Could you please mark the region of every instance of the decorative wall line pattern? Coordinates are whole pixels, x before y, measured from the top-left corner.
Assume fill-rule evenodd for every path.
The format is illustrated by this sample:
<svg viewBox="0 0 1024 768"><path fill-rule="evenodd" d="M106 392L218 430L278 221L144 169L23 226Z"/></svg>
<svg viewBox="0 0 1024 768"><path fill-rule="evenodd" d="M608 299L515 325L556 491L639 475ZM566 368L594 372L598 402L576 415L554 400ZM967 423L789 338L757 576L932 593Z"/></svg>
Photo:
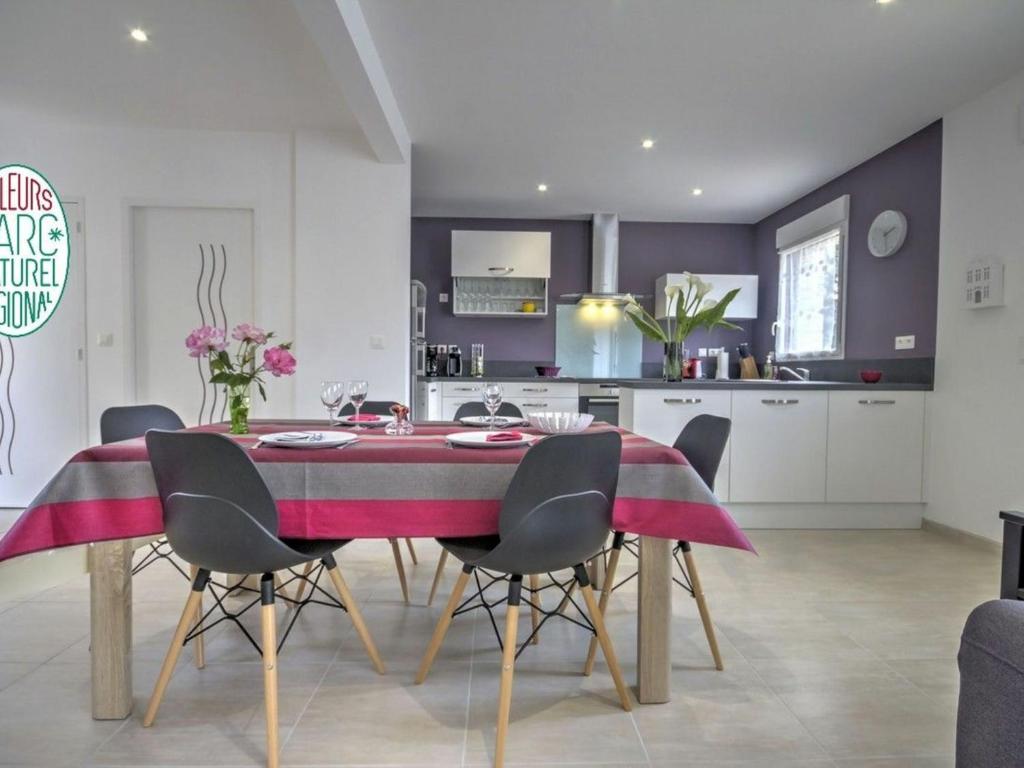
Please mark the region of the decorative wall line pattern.
<svg viewBox="0 0 1024 768"><path fill-rule="evenodd" d="M15 363L13 340L7 336L0 336L0 474L14 475L12 459L14 441L16 433L16 418L11 393L11 384Z"/></svg>
<svg viewBox="0 0 1024 768"><path fill-rule="evenodd" d="M220 274L218 278L218 261L216 248L212 242L209 246L209 269L207 269L207 257L204 245L199 243L200 270L196 285L196 302L200 317L201 325L220 327L227 336L228 324L223 299L223 291L227 268L227 258L225 245L221 244ZM221 402L218 415L219 387L208 383L210 373L208 361L205 371L201 357L197 361L197 368L202 388L202 399L199 411L198 424L211 423L217 420L223 420L226 411L227 397ZM214 286L216 282L217 288L217 304L214 303ZM206 306L202 300L205 291ZM211 405L207 411L207 402ZM221 314L218 318L218 307ZM209 389L211 397L207 397Z"/></svg>

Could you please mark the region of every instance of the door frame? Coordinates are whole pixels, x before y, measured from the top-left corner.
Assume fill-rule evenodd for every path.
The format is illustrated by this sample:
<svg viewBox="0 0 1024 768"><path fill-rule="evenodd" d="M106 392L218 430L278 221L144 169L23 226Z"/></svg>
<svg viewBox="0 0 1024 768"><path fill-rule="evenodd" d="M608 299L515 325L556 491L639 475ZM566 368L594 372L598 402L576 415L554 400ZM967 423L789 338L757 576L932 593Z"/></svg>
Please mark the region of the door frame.
<svg viewBox="0 0 1024 768"><path fill-rule="evenodd" d="M127 198L122 201L122 241L123 245L122 276L125 293L122 316L124 344L124 392L129 404L138 404L137 357L136 353L137 335L135 322L136 316L135 247L133 230L135 209L142 208L196 209L217 210L246 210L252 213L252 252L253 266L252 303L254 314L258 314L257 296L261 295L262 283L262 268L260 245L260 206L253 199L228 200L147 198Z"/></svg>
<svg viewBox="0 0 1024 768"><path fill-rule="evenodd" d="M76 231L75 236L78 246L81 265L83 301L81 322L82 326L81 347L81 364L82 386L79 395L81 401L79 410L82 421L79 432L79 436L83 442L83 449L92 443L92 434L90 414L89 339L89 305L88 262L86 242L87 231L85 197L69 195L60 197L60 203L74 203L78 208L81 231Z"/></svg>

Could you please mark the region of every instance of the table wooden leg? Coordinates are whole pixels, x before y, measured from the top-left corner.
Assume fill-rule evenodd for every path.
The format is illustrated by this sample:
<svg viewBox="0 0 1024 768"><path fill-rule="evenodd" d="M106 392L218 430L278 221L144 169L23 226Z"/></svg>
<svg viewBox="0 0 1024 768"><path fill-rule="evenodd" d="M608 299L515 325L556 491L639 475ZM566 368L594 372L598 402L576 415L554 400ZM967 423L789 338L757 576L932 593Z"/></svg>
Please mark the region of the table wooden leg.
<svg viewBox="0 0 1024 768"><path fill-rule="evenodd" d="M640 536L637 648L638 699L642 704L667 703L671 697L671 600L672 596L671 547L674 542L664 539Z"/></svg>
<svg viewBox="0 0 1024 768"><path fill-rule="evenodd" d="M130 715L133 703L132 688L132 543L129 539L97 543L90 547L89 563L90 569L91 673L92 715L95 720L124 719Z"/></svg>

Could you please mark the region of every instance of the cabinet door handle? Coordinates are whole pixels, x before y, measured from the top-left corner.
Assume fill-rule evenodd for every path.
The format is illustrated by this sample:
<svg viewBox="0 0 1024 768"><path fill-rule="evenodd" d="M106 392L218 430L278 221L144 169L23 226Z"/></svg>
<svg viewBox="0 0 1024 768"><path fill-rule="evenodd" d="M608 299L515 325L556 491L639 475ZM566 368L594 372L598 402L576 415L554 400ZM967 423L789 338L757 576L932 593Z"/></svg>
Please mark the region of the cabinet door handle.
<svg viewBox="0 0 1024 768"><path fill-rule="evenodd" d="M702 398L664 398L663 401L666 404L698 404L702 403Z"/></svg>
<svg viewBox="0 0 1024 768"><path fill-rule="evenodd" d="M523 405L525 407L538 407L545 408L550 405L547 403L534 403L524 402Z"/></svg>
<svg viewBox="0 0 1024 768"><path fill-rule="evenodd" d="M493 274L507 275L511 274L514 270L514 268L509 266L503 267L489 267L488 271Z"/></svg>
<svg viewBox="0 0 1024 768"><path fill-rule="evenodd" d="M794 405L799 403L799 399L762 399L761 402L766 405Z"/></svg>
<svg viewBox="0 0 1024 768"><path fill-rule="evenodd" d="M523 387L522 390L524 392L529 392L544 393L549 392L547 388L540 387L536 388Z"/></svg>
<svg viewBox="0 0 1024 768"><path fill-rule="evenodd" d="M476 392L480 388L470 387L455 387L453 391L468 392Z"/></svg>
<svg viewBox="0 0 1024 768"><path fill-rule="evenodd" d="M893 400L862 399L858 401L859 404L864 405L895 405L897 401Z"/></svg>

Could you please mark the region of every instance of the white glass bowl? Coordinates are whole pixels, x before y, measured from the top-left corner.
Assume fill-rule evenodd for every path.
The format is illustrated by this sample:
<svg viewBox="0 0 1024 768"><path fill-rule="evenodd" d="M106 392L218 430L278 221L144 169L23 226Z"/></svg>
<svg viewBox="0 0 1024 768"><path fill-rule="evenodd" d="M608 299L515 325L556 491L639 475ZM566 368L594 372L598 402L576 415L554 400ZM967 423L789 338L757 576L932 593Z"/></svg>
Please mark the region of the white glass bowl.
<svg viewBox="0 0 1024 768"><path fill-rule="evenodd" d="M576 433L584 431L594 420L594 415L574 412L536 412L528 415L528 419L531 426L547 434L555 434Z"/></svg>

